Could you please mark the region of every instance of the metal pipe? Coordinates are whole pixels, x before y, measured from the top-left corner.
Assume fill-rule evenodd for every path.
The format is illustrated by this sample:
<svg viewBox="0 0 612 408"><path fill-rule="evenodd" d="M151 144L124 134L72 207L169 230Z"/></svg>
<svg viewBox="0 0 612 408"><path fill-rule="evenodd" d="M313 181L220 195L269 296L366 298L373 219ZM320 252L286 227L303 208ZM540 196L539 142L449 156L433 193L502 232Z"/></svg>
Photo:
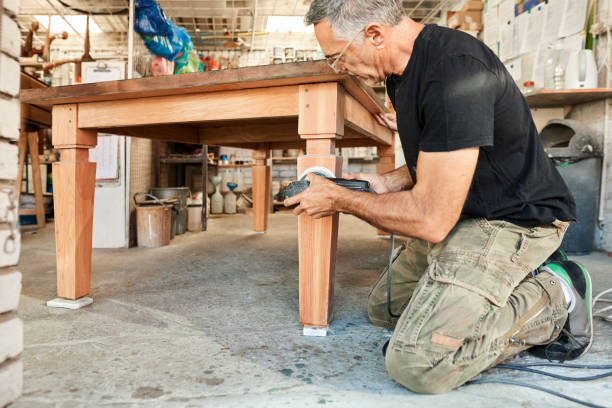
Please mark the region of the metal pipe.
<svg viewBox="0 0 612 408"><path fill-rule="evenodd" d="M605 103L604 116L604 131L602 147L603 153L601 175L600 193L599 206L599 215L598 220L601 225L606 218L605 213L605 209L606 199L605 201L607 178L607 163L608 159L607 148L607 138L611 136L609 133L610 128L609 125L610 117L609 119L610 107L610 101L611 100L607 99L603 102Z"/></svg>
<svg viewBox="0 0 612 408"><path fill-rule="evenodd" d="M128 52L127 75L127 79L133 79L133 62L134 40L134 0L129 0L129 5L128 28Z"/></svg>
<svg viewBox="0 0 612 408"><path fill-rule="evenodd" d="M258 9L258 0L254 0L253 20L251 32L251 40L250 47L249 51L252 52L255 38L256 21L257 21L258 12L257 7Z"/></svg>

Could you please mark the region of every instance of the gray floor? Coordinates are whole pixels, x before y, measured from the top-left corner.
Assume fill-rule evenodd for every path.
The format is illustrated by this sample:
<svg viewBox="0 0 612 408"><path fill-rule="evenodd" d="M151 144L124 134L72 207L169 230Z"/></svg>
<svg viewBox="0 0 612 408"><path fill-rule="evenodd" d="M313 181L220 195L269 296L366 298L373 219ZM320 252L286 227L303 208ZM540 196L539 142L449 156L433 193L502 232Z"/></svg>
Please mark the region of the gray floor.
<svg viewBox="0 0 612 408"><path fill-rule="evenodd" d="M171 407L224 407L319 406L348 407L369 406L436 407L441 406L470 407L510 406L531 407L565 407L573 404L536 391L506 385L488 384L466 386L445 395L430 396L416 395L394 383L386 373L380 349L391 332L369 324L365 310L367 293L386 261L389 241L376 238L375 229L350 216L341 216L336 283L335 315L328 338L302 337L298 317L297 220L290 214L271 215L269 233L257 236L251 232L251 218L245 214L211 219L208 232L179 235L167 248L94 250L92 290L94 304L78 311L46 308L45 302L56 295L53 226L23 236L20 269L23 274L23 292L19 312L25 323L24 394L12 407L158 406ZM612 398L612 379L583 383L568 383L526 374L491 369L486 378L512 378L530 382L608 406ZM582 359L583 363L612 364L612 324L598 322L596 340L591 353ZM587 257L578 257L594 275L595 293L612 286L612 258L597 252Z"/></svg>

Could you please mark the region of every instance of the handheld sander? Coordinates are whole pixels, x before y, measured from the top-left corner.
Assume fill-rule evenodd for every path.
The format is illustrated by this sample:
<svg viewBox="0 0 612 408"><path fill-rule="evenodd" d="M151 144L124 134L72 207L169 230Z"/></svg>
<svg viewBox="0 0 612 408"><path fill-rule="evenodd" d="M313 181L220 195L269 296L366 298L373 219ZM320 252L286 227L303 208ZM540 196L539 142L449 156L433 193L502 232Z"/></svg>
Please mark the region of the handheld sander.
<svg viewBox="0 0 612 408"><path fill-rule="evenodd" d="M341 178L335 178L331 172L331 171L324 167L316 166L317 167L312 167L304 171L298 180L290 183L282 193L285 198L289 198L302 192L309 187L310 183L306 178L307 174L312 173L316 174L329 180L340 186L356 191L369 192L374 192L370 187L369 182L364 180L352 180Z"/></svg>

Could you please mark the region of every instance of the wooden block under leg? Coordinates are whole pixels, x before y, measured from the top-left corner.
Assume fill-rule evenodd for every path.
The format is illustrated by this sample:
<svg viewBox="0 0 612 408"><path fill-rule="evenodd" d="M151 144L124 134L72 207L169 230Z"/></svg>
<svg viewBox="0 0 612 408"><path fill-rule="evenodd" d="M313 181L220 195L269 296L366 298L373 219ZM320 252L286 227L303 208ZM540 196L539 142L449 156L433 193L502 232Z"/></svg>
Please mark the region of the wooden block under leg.
<svg viewBox="0 0 612 408"><path fill-rule="evenodd" d="M307 215L303 214L298 217L299 251L300 311L300 321L305 327L304 334L311 335L318 332L310 327L323 328L331 321L333 310L334 282L339 214L319 219L314 219ZM312 167L319 166L327 168L338 177L342 172L342 158L334 155L324 155L320 154L315 156L302 156L298 158L298 175ZM333 139L329 139L329 143L333 143ZM330 147L329 151L334 151Z"/></svg>

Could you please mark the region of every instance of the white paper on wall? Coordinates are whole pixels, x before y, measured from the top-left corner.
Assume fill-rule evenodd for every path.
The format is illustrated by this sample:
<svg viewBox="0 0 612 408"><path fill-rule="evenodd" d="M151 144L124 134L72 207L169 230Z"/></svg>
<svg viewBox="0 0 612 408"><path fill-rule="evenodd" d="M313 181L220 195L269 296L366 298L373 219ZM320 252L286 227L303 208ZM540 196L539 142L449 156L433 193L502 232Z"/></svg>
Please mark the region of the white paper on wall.
<svg viewBox="0 0 612 408"><path fill-rule="evenodd" d="M522 40L519 54L523 54L535 51L538 45L541 41L543 29L544 15L544 9L542 5L535 6L529 12L525 13L526 17L526 25L525 34Z"/></svg>
<svg viewBox="0 0 612 408"><path fill-rule="evenodd" d="M526 40L528 24L528 20L529 16L528 13L523 13L516 17L513 26L513 40L512 57L516 57L521 55L521 51L522 45Z"/></svg>
<svg viewBox="0 0 612 408"><path fill-rule="evenodd" d="M513 22L515 18L515 1L511 0L505 0L500 2L499 7L498 15L499 17L500 23L504 23Z"/></svg>
<svg viewBox="0 0 612 408"><path fill-rule="evenodd" d="M504 64L511 75L516 82L520 82L520 81L522 77L522 60L520 57L508 61Z"/></svg>
<svg viewBox="0 0 612 408"><path fill-rule="evenodd" d="M488 10L483 13L483 42L486 44L490 44L497 43L499 39L500 24L498 16L499 7L491 7L489 6Z"/></svg>
<svg viewBox="0 0 612 408"><path fill-rule="evenodd" d="M541 42L544 43L549 43L558 39L559 37L559 29L562 22L564 6L564 0L549 0L548 4L544 5L544 24Z"/></svg>
<svg viewBox="0 0 612 408"><path fill-rule="evenodd" d="M110 135L98 134L97 147L89 149L89 160L92 162L96 162L96 181L106 181L118 179L119 175L119 149L119 136L115 135Z"/></svg>
<svg viewBox="0 0 612 408"><path fill-rule="evenodd" d="M511 22L504 22L500 27L500 47L499 56L500 60L505 61L513 57L513 46L514 24Z"/></svg>
<svg viewBox="0 0 612 408"><path fill-rule="evenodd" d="M564 3L563 14L559 32L559 37L563 38L580 32L585 29L588 0L565 0Z"/></svg>

